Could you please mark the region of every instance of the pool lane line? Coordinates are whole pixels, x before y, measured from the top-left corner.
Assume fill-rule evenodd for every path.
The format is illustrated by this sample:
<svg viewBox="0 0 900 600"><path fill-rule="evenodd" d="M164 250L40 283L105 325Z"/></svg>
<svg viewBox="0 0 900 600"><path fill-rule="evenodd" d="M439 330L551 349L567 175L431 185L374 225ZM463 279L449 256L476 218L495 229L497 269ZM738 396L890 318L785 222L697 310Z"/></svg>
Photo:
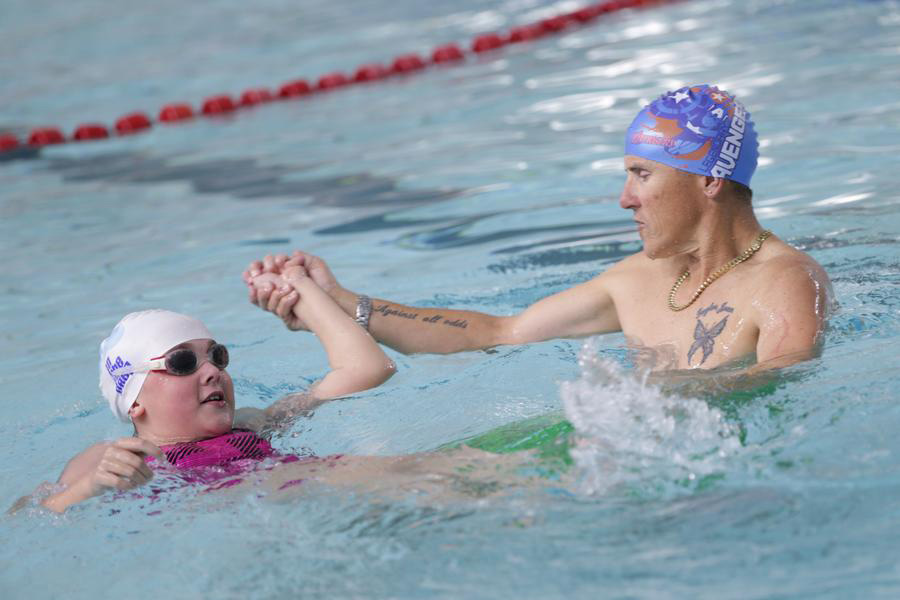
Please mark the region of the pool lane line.
<svg viewBox="0 0 900 600"><path fill-rule="evenodd" d="M211 96L203 100L197 112L189 103L172 103L161 107L155 123L174 124L186 122L198 116L214 117L227 115L242 109L257 106L278 100L290 100L309 97L351 85L374 82L400 75L408 75L423 71L431 66L461 64L470 55L478 55L496 51L508 45L527 42L589 24L602 16L627 9L674 2L676 0L609 0L585 6L580 9L500 32L487 33L476 36L469 45L468 50L452 43L436 47L428 59L412 52L396 56L389 64L369 63L361 65L350 75L337 71L324 74L314 81L296 79L284 83L275 90L263 87L247 89L237 99L225 94ZM13 133L0 133L0 159L31 158L39 155L40 148L51 145L106 139L112 135L125 136L145 132L153 127L154 121L144 112L132 112L117 119L112 127L96 122L79 124L68 138L60 128L52 126L33 128L25 140L21 140Z"/></svg>

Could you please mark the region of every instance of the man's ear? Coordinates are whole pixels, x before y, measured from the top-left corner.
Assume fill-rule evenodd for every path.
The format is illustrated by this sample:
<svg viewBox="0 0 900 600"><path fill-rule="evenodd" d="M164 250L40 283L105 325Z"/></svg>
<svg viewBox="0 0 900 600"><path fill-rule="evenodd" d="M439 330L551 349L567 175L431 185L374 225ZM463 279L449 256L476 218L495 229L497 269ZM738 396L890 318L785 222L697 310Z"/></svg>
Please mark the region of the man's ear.
<svg viewBox="0 0 900 600"><path fill-rule="evenodd" d="M708 199L712 200L719 196L725 185L725 179L708 176L702 176L701 184L703 187L703 193Z"/></svg>

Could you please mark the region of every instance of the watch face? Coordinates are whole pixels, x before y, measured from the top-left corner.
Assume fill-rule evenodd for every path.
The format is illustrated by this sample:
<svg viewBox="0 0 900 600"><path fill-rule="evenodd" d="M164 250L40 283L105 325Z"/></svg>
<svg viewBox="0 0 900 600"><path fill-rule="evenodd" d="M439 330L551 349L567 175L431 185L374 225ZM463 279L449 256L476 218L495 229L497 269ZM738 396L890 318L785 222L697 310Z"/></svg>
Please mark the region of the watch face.
<svg viewBox="0 0 900 600"><path fill-rule="evenodd" d="M366 329L368 329L369 320L372 308L371 300L368 296L360 295L357 302L355 321L360 325Z"/></svg>

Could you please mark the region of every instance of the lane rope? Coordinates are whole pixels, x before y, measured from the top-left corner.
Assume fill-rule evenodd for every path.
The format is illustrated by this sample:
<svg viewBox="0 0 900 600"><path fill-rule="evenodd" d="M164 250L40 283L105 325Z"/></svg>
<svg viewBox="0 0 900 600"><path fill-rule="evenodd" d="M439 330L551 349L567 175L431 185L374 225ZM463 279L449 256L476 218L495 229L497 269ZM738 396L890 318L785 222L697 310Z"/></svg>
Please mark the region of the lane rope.
<svg viewBox="0 0 900 600"><path fill-rule="evenodd" d="M275 89L263 88L248 89L236 97L224 94L211 96L203 100L197 111L189 103L170 103L161 108L155 121L145 113L133 112L118 118L110 128L99 122L79 124L68 137L61 128L50 126L31 129L27 138L21 140L12 133L0 133L0 155L16 153L30 156L43 146L105 139L114 136L126 136L148 131L156 124L175 124L189 121L199 116L220 116L275 101L305 98L351 85L370 83L392 77L410 75L438 65L462 64L468 56L494 52L508 45L527 42L552 34L562 33L591 23L603 16L623 10L671 2L675 0L608 0L529 24L514 27L505 32L486 33L477 36L468 44L468 49L452 43L436 47L426 59L415 53L401 54L386 64L372 62L361 65L350 74L337 71L325 74L313 80L297 79L285 82Z"/></svg>

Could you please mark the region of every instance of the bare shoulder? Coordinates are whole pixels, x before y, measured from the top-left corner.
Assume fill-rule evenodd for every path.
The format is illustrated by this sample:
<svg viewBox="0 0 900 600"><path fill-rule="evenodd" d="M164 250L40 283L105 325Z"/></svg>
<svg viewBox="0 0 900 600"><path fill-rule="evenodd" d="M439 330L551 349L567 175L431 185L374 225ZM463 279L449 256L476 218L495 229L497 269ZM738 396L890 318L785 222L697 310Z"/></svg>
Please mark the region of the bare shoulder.
<svg viewBox="0 0 900 600"><path fill-rule="evenodd" d="M823 267L809 255L781 241L776 239L777 244L774 245L773 252L762 261L756 278L763 281L768 281L774 284L803 288L811 286L820 288L823 293L830 293L830 281Z"/></svg>
<svg viewBox="0 0 900 600"><path fill-rule="evenodd" d="M653 261L642 251L639 251L624 258L611 267L607 272L627 272L649 268L653 265Z"/></svg>
<svg viewBox="0 0 900 600"><path fill-rule="evenodd" d="M626 280L641 274L654 267L653 262L641 251L626 257L620 260L600 273L587 283L592 283L596 282L602 285L607 285L612 282Z"/></svg>
<svg viewBox="0 0 900 600"><path fill-rule="evenodd" d="M268 415L264 410L253 407L242 407L235 410L232 427L240 429L248 429L257 433L261 431L267 423L268 419Z"/></svg>
<svg viewBox="0 0 900 600"><path fill-rule="evenodd" d="M829 312L833 301L833 294L829 278L822 266L810 256L776 238L756 268L753 275L748 282L756 292L757 305L767 309L775 307L791 308L805 312L811 310L822 316Z"/></svg>
<svg viewBox="0 0 900 600"><path fill-rule="evenodd" d="M810 358L817 352L821 345L825 322L831 310L833 296L829 279L823 268L811 257L776 238L763 255L745 284L746 297L750 298L759 331L757 346L757 360L761 363L782 366Z"/></svg>

